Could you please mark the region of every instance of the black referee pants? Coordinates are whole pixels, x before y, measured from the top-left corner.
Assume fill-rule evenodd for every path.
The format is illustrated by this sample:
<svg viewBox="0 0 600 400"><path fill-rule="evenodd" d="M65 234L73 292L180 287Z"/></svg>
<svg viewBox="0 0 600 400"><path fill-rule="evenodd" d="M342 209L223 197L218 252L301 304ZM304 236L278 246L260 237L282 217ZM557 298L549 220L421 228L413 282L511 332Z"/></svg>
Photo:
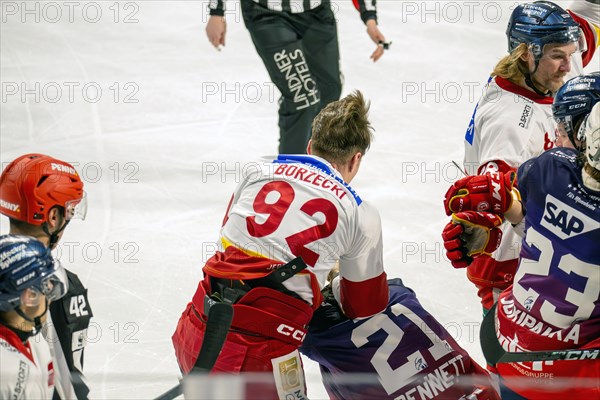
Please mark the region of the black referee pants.
<svg viewBox="0 0 600 400"><path fill-rule="evenodd" d="M335 17L329 6L321 6L311 10L295 14L270 10L250 0L240 0L245 24L250 33L257 52L261 57L273 83L277 86L282 95L279 101L279 125L280 131L279 154L304 154L311 135L312 120L324 106L331 102L339 99L342 84L339 63L339 50Z"/></svg>

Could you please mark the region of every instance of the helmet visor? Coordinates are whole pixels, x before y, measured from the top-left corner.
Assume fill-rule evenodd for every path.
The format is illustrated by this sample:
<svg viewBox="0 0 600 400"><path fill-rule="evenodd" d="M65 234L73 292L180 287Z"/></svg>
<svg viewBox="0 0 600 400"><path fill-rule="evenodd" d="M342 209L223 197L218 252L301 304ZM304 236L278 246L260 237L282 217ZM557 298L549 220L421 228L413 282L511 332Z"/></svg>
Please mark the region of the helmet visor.
<svg viewBox="0 0 600 400"><path fill-rule="evenodd" d="M21 293L19 303L21 305L28 308L37 307L41 304L44 297L40 290L33 286L26 289Z"/></svg>
<svg viewBox="0 0 600 400"><path fill-rule="evenodd" d="M570 27L567 31L563 30L544 36L540 43L537 44L543 44L543 46L554 44L558 45L572 43L576 43L576 52L585 52L587 49L587 43L585 39L585 35L580 27Z"/></svg>
<svg viewBox="0 0 600 400"><path fill-rule="evenodd" d="M568 136L573 134L573 129L572 118L569 114L565 116L559 117L555 117L555 122L557 123L557 127L559 130L559 132L563 134Z"/></svg>
<svg viewBox="0 0 600 400"><path fill-rule="evenodd" d="M65 216L67 220L78 219L85 220L87 213L87 196L84 190L82 199L67 201L65 205Z"/></svg>
<svg viewBox="0 0 600 400"><path fill-rule="evenodd" d="M41 283L40 288L42 294L45 295L48 300L51 301L57 300L65 295L68 289L68 279L66 271L60 262L60 261L55 259L54 262L57 266L55 271L50 275L44 278Z"/></svg>
<svg viewBox="0 0 600 400"><path fill-rule="evenodd" d="M50 302L58 299L64 296L68 289L68 280L66 271L57 259L53 261L57 266L57 268L53 273L42 280L40 286L32 286L26 289L21 294L19 303L26 307L37 307L41 304L44 297Z"/></svg>
<svg viewBox="0 0 600 400"><path fill-rule="evenodd" d="M567 147L572 148L575 146L574 145L571 141L571 139L568 134L565 127L565 124L561 122L560 121L557 125L555 141L555 145L558 147Z"/></svg>

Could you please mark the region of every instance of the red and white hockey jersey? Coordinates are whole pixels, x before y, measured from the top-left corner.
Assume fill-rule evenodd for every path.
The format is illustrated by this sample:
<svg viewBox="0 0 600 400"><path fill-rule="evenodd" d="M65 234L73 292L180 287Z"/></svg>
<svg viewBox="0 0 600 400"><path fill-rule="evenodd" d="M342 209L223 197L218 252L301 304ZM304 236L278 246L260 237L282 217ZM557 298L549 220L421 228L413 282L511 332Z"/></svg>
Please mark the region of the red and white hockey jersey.
<svg viewBox="0 0 600 400"><path fill-rule="evenodd" d="M465 139L465 151L464 166L469 175L475 175L516 170L524 162L554 147L554 141L556 137L556 124L552 115L552 107L553 98L541 96L500 77L494 77L487 85L484 96L480 100ZM518 258L520 239L509 224L504 224L503 229L503 239L500 247L493 255L494 259L501 261Z"/></svg>
<svg viewBox="0 0 600 400"><path fill-rule="evenodd" d="M484 94L477 105L465 138L465 152L464 165L468 175L492 174L514 170L525 161L540 154L554 146L556 124L552 116L552 107L553 98L541 96L500 77L494 77L489 81ZM493 253L492 257L482 256L472 262L467 271L469 279L479 287L483 305L488 309L493 305L492 288L504 289L511 283L516 269L520 248L521 239L510 224L506 223L502 225L503 236L500 247Z"/></svg>
<svg viewBox="0 0 600 400"><path fill-rule="evenodd" d="M54 388L54 375L53 364L48 344L42 336L41 332L29 338L24 344L16 333L0 324L0 369L1 373L0 386L0 399L52 399Z"/></svg>
<svg viewBox="0 0 600 400"><path fill-rule="evenodd" d="M469 175L490 174L515 170L524 162L552 148L556 137L556 126L552 114L553 97L544 97L500 77L494 77L489 80L484 92L475 109L465 136L465 151L464 164L465 170ZM503 235L501 244L491 257L481 256L470 265L467 271L469 279L480 288L479 294L485 308L490 309L500 290L495 290L492 298L492 288L504 289L512 282L521 246L521 239L510 224L506 223L502 227ZM594 14L593 6L587 3L577 9L577 14L571 12L571 16L580 24L588 49L583 53L577 53L572 64L572 73L582 70L574 65L587 65L594 55L598 37L592 22L585 19Z"/></svg>
<svg viewBox="0 0 600 400"><path fill-rule="evenodd" d="M204 273L214 277L245 280L264 277L278 266L300 255L309 268L286 281L284 285L316 309L321 303L321 291L329 273L339 259L340 275L340 299L345 312L350 318L370 316L386 308L388 300L388 288L383 268L381 224L380 217L375 208L363 201L342 179L338 172L325 160L315 156L299 155L281 155L276 159L258 163L254 172L249 173L235 190L220 233L220 250L205 264Z"/></svg>

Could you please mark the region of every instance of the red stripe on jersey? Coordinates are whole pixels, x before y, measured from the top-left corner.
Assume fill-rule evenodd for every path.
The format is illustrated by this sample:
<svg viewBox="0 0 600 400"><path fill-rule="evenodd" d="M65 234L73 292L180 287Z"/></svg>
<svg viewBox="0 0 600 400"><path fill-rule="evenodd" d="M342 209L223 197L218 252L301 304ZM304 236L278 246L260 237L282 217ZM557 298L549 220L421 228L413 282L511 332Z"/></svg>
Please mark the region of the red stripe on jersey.
<svg viewBox="0 0 600 400"><path fill-rule="evenodd" d="M587 66L594 55L596 48L595 38L593 29L587 21L583 18L578 16L571 11L567 10L571 16L580 26L584 34L587 45L587 49L582 55L583 67Z"/></svg>
<svg viewBox="0 0 600 400"><path fill-rule="evenodd" d="M518 394L528 399L561 400L584 400L600 398L600 361L593 359L582 359L578 360L560 360L541 363L535 366L533 362L511 363L499 363L496 367L505 385ZM548 323L531 315L513 299L512 290L503 291L498 302L497 317L496 323L500 334L513 342L504 344L505 350L509 345L518 344L516 351L562 350L574 348L583 350L597 348L600 344L600 340L597 336L598 325L596 320L584 320L561 330L548 331L552 326ZM508 314L506 309L501 305L512 302L514 306L507 305L509 312L514 310L522 313L517 318L514 314ZM589 337L597 337L589 341L578 333L587 331ZM577 338L566 339L571 336L571 332L576 332ZM526 320L534 321L529 325L522 322ZM576 340L585 344L577 346ZM593 329L589 331L584 325Z"/></svg>
<svg viewBox="0 0 600 400"><path fill-rule="evenodd" d="M383 273L378 276L365 281L357 282L352 282L347 279L341 278L340 283L340 292L342 307L346 316L352 319L367 317L378 313L384 310L387 306L389 299L389 291L386 273Z"/></svg>
<svg viewBox="0 0 600 400"><path fill-rule="evenodd" d="M501 88L512 93L518 94L535 102L539 104L553 104L553 97L539 95L536 93L513 83L508 80L503 78L499 76L496 76L495 79L496 84Z"/></svg>
<svg viewBox="0 0 600 400"><path fill-rule="evenodd" d="M53 362L49 362L51 363L48 363L48 387L52 387L55 386L55 375L54 371Z"/></svg>
<svg viewBox="0 0 600 400"><path fill-rule="evenodd" d="M4 325L0 325L0 339L5 340L8 344L12 346L28 358L31 362L35 364L35 362L32 355L28 343L27 345L23 343L16 333L11 330Z"/></svg>
<svg viewBox="0 0 600 400"><path fill-rule="evenodd" d="M222 222L222 227L225 226L225 225L229 218L229 213L234 200L234 196L233 193L228 204L225 215Z"/></svg>
<svg viewBox="0 0 600 400"><path fill-rule="evenodd" d="M234 246L228 246L224 252L217 252L207 261L203 270L209 275L216 277L231 279L255 279L263 277L270 273L274 266L285 264L285 262L275 260L260 256L251 256Z"/></svg>
<svg viewBox="0 0 600 400"><path fill-rule="evenodd" d="M359 11L360 11L360 5L358 0L353 0L354 7Z"/></svg>
<svg viewBox="0 0 600 400"><path fill-rule="evenodd" d="M234 246L228 246L224 252L217 252L208 260L203 269L206 275L221 278L237 280L246 280L262 278L272 272L275 266L278 266L287 263L259 256L250 256ZM308 273L310 276L310 283L313 294L313 309L318 308L322 302L322 296L316 275L308 270L303 270L299 275ZM203 284L200 282L199 287ZM201 302L196 305L202 304Z"/></svg>

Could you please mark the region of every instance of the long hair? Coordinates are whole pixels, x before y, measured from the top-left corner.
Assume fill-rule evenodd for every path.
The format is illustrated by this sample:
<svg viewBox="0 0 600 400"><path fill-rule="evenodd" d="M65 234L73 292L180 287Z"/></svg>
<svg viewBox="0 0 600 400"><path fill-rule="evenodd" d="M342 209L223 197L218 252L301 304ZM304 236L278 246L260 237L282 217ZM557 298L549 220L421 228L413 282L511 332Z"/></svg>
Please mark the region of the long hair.
<svg viewBox="0 0 600 400"><path fill-rule="evenodd" d="M492 72L492 76L499 76L512 82L515 83L522 79L528 71L528 64L520 58L529 51L527 44L521 42L512 52L501 59L497 64Z"/></svg>
<svg viewBox="0 0 600 400"><path fill-rule="evenodd" d="M584 160L584 165L583 167L589 176L593 179L600 184L600 170L597 169L591 166L588 162Z"/></svg>
<svg viewBox="0 0 600 400"><path fill-rule="evenodd" d="M312 125L312 140L311 149L314 154L321 157L334 164L347 162L352 156L358 152L365 154L373 139L372 127L368 117L370 102L365 101L363 94L358 90L342 99L328 104L315 118Z"/></svg>

